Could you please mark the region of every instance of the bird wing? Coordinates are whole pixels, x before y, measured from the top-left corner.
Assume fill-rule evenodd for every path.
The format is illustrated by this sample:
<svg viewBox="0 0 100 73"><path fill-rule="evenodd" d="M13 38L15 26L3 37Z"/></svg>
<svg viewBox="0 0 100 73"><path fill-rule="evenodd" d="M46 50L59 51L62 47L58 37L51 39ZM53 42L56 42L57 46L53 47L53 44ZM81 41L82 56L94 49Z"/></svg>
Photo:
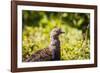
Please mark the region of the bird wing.
<svg viewBox="0 0 100 73"><path fill-rule="evenodd" d="M30 57L26 59L26 62L30 62L41 61L48 61L52 60L52 52L51 54L52 50L51 52L50 48L45 48L41 50L40 50L35 53L33 53Z"/></svg>

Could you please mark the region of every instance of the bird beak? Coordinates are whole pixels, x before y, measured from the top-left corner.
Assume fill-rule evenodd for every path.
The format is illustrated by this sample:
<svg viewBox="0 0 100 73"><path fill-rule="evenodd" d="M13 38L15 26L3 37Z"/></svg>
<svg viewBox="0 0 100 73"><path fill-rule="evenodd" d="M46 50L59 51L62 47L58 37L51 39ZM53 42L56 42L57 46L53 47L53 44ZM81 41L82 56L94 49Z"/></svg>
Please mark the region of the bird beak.
<svg viewBox="0 0 100 73"><path fill-rule="evenodd" d="M61 31L60 33L62 34L66 32Z"/></svg>

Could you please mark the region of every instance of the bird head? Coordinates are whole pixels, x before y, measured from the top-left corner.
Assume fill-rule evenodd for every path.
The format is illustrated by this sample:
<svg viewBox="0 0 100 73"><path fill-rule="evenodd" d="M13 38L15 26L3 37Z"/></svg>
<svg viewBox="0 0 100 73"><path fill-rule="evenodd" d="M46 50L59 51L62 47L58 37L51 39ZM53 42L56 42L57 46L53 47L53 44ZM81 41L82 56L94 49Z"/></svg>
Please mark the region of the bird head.
<svg viewBox="0 0 100 73"><path fill-rule="evenodd" d="M51 32L51 34L50 32L51 37L58 37L60 34L65 33L60 29L62 28L55 27Z"/></svg>

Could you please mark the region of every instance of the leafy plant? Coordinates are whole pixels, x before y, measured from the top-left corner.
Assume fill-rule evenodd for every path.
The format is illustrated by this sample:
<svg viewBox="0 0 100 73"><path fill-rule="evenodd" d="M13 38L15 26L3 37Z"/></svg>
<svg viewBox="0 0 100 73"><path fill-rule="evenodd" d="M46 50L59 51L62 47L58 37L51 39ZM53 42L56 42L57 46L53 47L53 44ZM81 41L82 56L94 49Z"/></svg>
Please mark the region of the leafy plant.
<svg viewBox="0 0 100 73"><path fill-rule="evenodd" d="M22 14L23 14L22 18L23 22L23 26L22 39L23 43L21 44L23 45L22 48L22 55L23 61L25 61L27 57L31 56L32 54L41 49L43 49L49 45L50 43L50 33L52 29L56 26L61 28L61 29L66 33L60 36L61 50L60 48L61 52L61 60L79 60L90 59L90 37L89 28L87 28L89 25L90 15L87 13L76 13L60 12L54 12L38 11L33 11L23 10ZM85 39L82 38L84 37ZM85 33L85 37L84 35Z"/></svg>

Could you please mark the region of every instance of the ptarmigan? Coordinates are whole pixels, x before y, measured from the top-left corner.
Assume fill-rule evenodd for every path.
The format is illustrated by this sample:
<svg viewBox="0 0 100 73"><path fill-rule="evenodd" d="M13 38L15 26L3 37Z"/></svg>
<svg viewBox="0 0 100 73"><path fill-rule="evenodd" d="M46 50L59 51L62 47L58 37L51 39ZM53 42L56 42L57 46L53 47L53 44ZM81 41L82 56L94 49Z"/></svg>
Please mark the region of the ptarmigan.
<svg viewBox="0 0 100 73"><path fill-rule="evenodd" d="M56 27L51 31L50 36L50 45L48 47L38 51L30 56L30 57L27 58L26 61L27 62L42 61L49 61L60 60L60 44L59 35L63 33L65 33L59 28Z"/></svg>

